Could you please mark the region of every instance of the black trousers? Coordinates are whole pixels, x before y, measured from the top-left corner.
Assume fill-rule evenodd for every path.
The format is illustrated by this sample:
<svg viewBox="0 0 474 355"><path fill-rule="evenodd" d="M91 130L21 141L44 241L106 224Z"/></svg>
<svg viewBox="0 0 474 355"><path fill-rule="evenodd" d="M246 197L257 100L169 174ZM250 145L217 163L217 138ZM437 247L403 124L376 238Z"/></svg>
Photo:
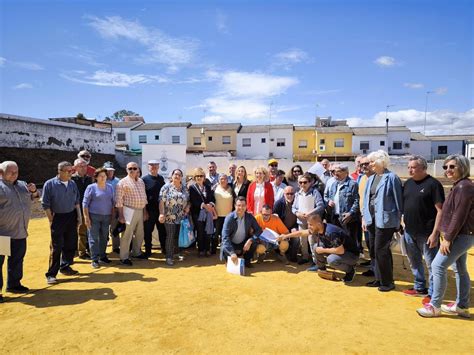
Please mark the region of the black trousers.
<svg viewBox="0 0 474 355"><path fill-rule="evenodd" d="M198 215L192 215L193 221L194 226L197 234L197 238L196 238L198 249L199 252L203 252L210 251L210 245L211 237L210 235L206 233L205 228L206 222L202 221L198 221Z"/></svg>
<svg viewBox="0 0 474 355"><path fill-rule="evenodd" d="M213 237L211 239L211 253L215 254L217 249L218 244L219 246L219 241L222 236L222 232L224 223L225 217L218 217L215 221L215 233Z"/></svg>
<svg viewBox="0 0 474 355"><path fill-rule="evenodd" d="M236 244L232 243L232 245L237 256L242 257L243 257L245 262L245 266L251 265L250 264L251 260L253 256L255 253L258 243L254 241L252 242L251 246L247 252L243 252L243 248L247 240L239 244ZM230 256L231 255L224 251L224 255L226 256ZM224 260L227 261L227 258Z"/></svg>
<svg viewBox="0 0 474 355"><path fill-rule="evenodd" d="M51 241L50 250L49 269L45 276L56 276L59 270L72 265L74 256L77 246L78 237L77 232L77 214L75 210L71 212L62 214L55 212L51 226Z"/></svg>
<svg viewBox="0 0 474 355"><path fill-rule="evenodd" d="M378 228L373 224L368 226L369 236L369 251L372 260L375 260L375 266L374 271L376 280L380 281L381 285L387 286L393 283L393 260L390 245L395 229L396 228Z"/></svg>
<svg viewBox="0 0 474 355"><path fill-rule="evenodd" d="M27 245L26 238L22 239L11 239L10 242L11 255L8 257L7 266L7 288L13 288L18 286L21 284L21 280L23 276L23 263L24 257L26 253ZM3 287L3 282L2 267L4 262L5 256L0 255L0 294Z"/></svg>
<svg viewBox="0 0 474 355"><path fill-rule="evenodd" d="M289 248L286 253L286 255L289 261L294 262L298 261L297 260L297 256L299 249L300 245L300 241L299 238L291 238L288 240L289 244Z"/></svg>
<svg viewBox="0 0 474 355"><path fill-rule="evenodd" d="M340 222L339 216L336 215L333 219L333 224L334 224L342 228L352 239L353 240L355 240L359 249L359 252L363 252L362 239L362 235L361 222L358 220L354 220L344 224Z"/></svg>
<svg viewBox="0 0 474 355"><path fill-rule="evenodd" d="M162 253L165 253L166 247L166 230L164 224L158 221L159 213L159 209L154 208L147 209L149 216L148 221L144 221L144 235L145 253L151 253L152 247L152 233L156 225L158 232L161 249Z"/></svg>

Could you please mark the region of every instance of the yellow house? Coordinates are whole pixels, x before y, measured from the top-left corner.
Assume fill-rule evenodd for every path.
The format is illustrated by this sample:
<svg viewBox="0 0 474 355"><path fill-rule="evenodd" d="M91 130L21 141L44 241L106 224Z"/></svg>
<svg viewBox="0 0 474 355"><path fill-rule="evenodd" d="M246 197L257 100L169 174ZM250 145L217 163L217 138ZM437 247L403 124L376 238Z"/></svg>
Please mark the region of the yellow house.
<svg viewBox="0 0 474 355"><path fill-rule="evenodd" d="M237 133L241 127L241 123L232 123L228 124L194 124L188 128L187 137L187 152L218 152L227 151L233 154L236 152L237 146Z"/></svg>
<svg viewBox="0 0 474 355"><path fill-rule="evenodd" d="M324 158L335 161L336 160L348 160L354 158L355 155L352 151L352 140L353 132L351 128L347 126L334 126L332 127L316 127L316 153L319 161Z"/></svg>
<svg viewBox="0 0 474 355"><path fill-rule="evenodd" d="M315 126L294 126L293 133L293 161L315 161L316 145L316 135Z"/></svg>

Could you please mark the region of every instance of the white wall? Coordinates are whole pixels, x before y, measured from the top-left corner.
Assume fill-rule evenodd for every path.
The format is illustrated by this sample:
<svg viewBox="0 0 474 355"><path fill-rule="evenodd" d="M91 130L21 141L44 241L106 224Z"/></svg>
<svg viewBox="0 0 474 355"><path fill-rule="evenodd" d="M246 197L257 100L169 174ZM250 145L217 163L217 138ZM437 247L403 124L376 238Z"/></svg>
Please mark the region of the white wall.
<svg viewBox="0 0 474 355"><path fill-rule="evenodd" d="M352 138L352 149L353 153L357 154L361 154L365 153L360 149L360 143L363 142L369 142L369 148L366 153L367 154L371 152L372 151L380 150L381 149L386 150L388 142L387 141L386 136L380 135L374 135L366 136L358 135L354 135ZM385 146L380 146L380 141L385 141Z"/></svg>
<svg viewBox="0 0 474 355"><path fill-rule="evenodd" d="M431 150L431 141L411 141L410 154L414 155L418 155L422 156L429 161L433 160L432 159Z"/></svg>
<svg viewBox="0 0 474 355"><path fill-rule="evenodd" d="M172 144L172 136L180 136L180 144L187 144L187 132L186 127L166 127L160 130L131 130L131 140L130 149L143 149L141 144L139 142L139 136L143 135L147 137L147 144ZM159 136L159 140L155 140L155 136Z"/></svg>
<svg viewBox="0 0 474 355"><path fill-rule="evenodd" d="M115 140L115 144L118 145L126 145L130 147L131 143L131 129L129 128L116 127L114 128L113 129L113 135ZM118 141L117 139L118 133L124 133L125 135L125 141Z"/></svg>
<svg viewBox="0 0 474 355"><path fill-rule="evenodd" d="M288 128L286 129L270 129L269 135L270 139L269 148L269 152L273 153L273 157L278 158L284 158L291 159L293 156L293 129ZM279 147L277 145L277 138L281 138L285 139L285 146Z"/></svg>
<svg viewBox="0 0 474 355"><path fill-rule="evenodd" d="M369 142L369 148L367 151L367 153L381 149L387 151L388 147L390 154L410 154L411 150L411 136L410 132L400 131L402 132L389 132L388 137L385 135L354 135L352 138L352 151L356 154L363 154L363 152L360 148L360 142ZM393 149L393 142L400 141L402 142L402 149L397 150ZM385 146L380 146L380 141L385 141ZM408 143L410 147L404 147Z"/></svg>
<svg viewBox="0 0 474 355"><path fill-rule="evenodd" d="M172 170L178 168L185 172L187 167L186 156L186 144L142 144L142 170L144 175L148 173L147 162L150 160L160 160L160 167L159 174L166 178L168 177Z"/></svg>
<svg viewBox="0 0 474 355"><path fill-rule="evenodd" d="M454 140L456 141L431 141L431 146L433 159L443 159L447 156L453 154L462 154L463 152L463 145L464 145L463 141L459 140ZM447 154L438 154L438 147L441 146L447 146Z"/></svg>
<svg viewBox="0 0 474 355"><path fill-rule="evenodd" d="M270 136L268 132L262 133L237 133L237 157L243 159L256 159L258 158L265 159L269 156L270 148ZM251 147L243 147L243 142L242 144L244 138L251 138ZM261 143L261 138L265 138L265 143Z"/></svg>
<svg viewBox="0 0 474 355"><path fill-rule="evenodd" d="M110 154L115 154L115 147L114 138L111 130L102 129L75 124L11 115L2 114L0 117L0 147L43 149L54 149L66 151L79 151L83 149L87 149L93 153Z"/></svg>

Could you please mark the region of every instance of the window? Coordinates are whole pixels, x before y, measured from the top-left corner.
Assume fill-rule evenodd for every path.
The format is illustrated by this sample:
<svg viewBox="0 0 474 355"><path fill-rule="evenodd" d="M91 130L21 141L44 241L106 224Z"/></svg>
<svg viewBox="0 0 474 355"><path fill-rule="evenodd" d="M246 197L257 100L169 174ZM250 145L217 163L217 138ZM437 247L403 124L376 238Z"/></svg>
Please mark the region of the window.
<svg viewBox="0 0 474 355"><path fill-rule="evenodd" d="M208 141L212 141L213 139L213 137L212 136L208 136Z"/></svg>
<svg viewBox="0 0 474 355"><path fill-rule="evenodd" d="M266 143L266 138L261 138L261 143Z"/></svg>
<svg viewBox="0 0 474 355"><path fill-rule="evenodd" d="M139 143L142 144L147 143L147 136L145 135L139 135Z"/></svg>
<svg viewBox="0 0 474 355"><path fill-rule="evenodd" d="M307 140L299 140L298 147L299 148L307 148L308 144Z"/></svg>
<svg viewBox="0 0 474 355"><path fill-rule="evenodd" d="M393 148L394 150L398 150L402 149L402 142L400 141L394 141L393 144Z"/></svg>
<svg viewBox="0 0 474 355"><path fill-rule="evenodd" d="M117 141L126 141L126 134L124 133L117 133Z"/></svg>
<svg viewBox="0 0 474 355"><path fill-rule="evenodd" d="M277 138L277 147L284 147L285 145L285 138Z"/></svg>
<svg viewBox="0 0 474 355"><path fill-rule="evenodd" d="M197 146L201 145L201 137L193 137L193 145Z"/></svg>
<svg viewBox="0 0 474 355"><path fill-rule="evenodd" d="M172 144L180 144L180 136L172 136Z"/></svg>
<svg viewBox="0 0 474 355"><path fill-rule="evenodd" d="M360 148L358 149L363 150L369 150L370 148L370 146L369 141L361 141L360 144Z"/></svg>
<svg viewBox="0 0 474 355"><path fill-rule="evenodd" d="M320 139L320 144L323 145L325 144L325 139Z"/></svg>
<svg viewBox="0 0 474 355"><path fill-rule="evenodd" d="M245 147L250 147L251 145L251 138L243 138L242 142L242 146Z"/></svg>
<svg viewBox="0 0 474 355"><path fill-rule="evenodd" d="M229 136L222 136L222 144L231 144L231 137Z"/></svg>
<svg viewBox="0 0 474 355"><path fill-rule="evenodd" d="M155 140L159 140L159 135L155 135Z"/></svg>
<svg viewBox="0 0 474 355"><path fill-rule="evenodd" d="M380 141L380 146L385 146L385 141Z"/></svg>
<svg viewBox="0 0 474 355"><path fill-rule="evenodd" d="M448 154L447 151L447 146L438 146L438 154Z"/></svg>
<svg viewBox="0 0 474 355"><path fill-rule="evenodd" d="M334 147L344 147L344 139L342 138L336 138L334 141Z"/></svg>

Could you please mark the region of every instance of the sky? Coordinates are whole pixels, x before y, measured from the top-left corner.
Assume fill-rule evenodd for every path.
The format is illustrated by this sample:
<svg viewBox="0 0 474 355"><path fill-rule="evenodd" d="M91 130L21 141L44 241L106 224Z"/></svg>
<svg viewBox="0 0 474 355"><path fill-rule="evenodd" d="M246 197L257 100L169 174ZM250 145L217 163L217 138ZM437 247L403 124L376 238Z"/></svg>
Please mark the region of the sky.
<svg viewBox="0 0 474 355"><path fill-rule="evenodd" d="M391 125L403 125L426 134L474 134L474 106L473 41L474 1L441 1L296 0L278 1L119 1L48 1L0 0L0 112L38 118L74 116L78 113L100 120L122 109L132 110L143 116L147 122L167 122L269 124L291 123L297 125L312 125L316 116L347 120L351 126L382 126L387 116Z"/></svg>

